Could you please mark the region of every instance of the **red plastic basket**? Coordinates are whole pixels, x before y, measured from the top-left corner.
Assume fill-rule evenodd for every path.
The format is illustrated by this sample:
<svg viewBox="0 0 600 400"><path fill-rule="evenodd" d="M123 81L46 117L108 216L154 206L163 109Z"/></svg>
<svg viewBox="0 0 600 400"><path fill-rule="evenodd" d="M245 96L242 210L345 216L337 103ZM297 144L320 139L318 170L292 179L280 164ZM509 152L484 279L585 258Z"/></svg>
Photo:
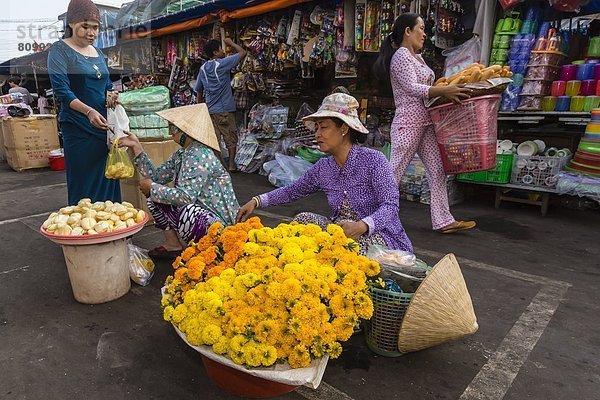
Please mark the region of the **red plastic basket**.
<svg viewBox="0 0 600 400"><path fill-rule="evenodd" d="M496 167L497 115L501 95L489 95L469 99L457 104L447 104L431 108L429 112L435 127L435 132L439 146L444 169L447 174L456 174L488 170Z"/></svg>

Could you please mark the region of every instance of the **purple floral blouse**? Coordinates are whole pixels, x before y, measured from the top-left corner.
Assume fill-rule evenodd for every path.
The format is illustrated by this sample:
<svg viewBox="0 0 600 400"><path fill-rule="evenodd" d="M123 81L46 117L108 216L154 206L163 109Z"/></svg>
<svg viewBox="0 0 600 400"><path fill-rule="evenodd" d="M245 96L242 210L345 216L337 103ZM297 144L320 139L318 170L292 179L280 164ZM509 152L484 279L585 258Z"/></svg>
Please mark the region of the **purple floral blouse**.
<svg viewBox="0 0 600 400"><path fill-rule="evenodd" d="M355 145L351 149L345 165L341 168L331 156L320 160L299 179L290 185L280 188L259 196L262 208L289 203L298 200L318 191L324 192L327 196L328 203L332 211L331 219L336 219L344 198L348 199L349 203L357 214L369 227L368 236L378 232L384 239L390 248L413 252L412 245L399 219L399 193L397 184L387 160L381 152Z"/></svg>

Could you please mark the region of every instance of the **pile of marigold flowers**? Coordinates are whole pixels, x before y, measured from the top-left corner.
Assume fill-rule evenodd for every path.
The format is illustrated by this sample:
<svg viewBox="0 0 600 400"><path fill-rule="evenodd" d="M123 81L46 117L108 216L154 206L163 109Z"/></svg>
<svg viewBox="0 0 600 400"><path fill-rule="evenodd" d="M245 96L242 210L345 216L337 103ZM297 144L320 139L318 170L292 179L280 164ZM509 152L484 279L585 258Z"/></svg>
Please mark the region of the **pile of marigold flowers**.
<svg viewBox="0 0 600 400"><path fill-rule="evenodd" d="M253 218L244 223L225 228L217 223L210 228L208 234L197 243L192 243L174 263L175 275L167 278L165 295L162 300L164 319L171 322L184 333L190 345L210 345L215 353L229 357L235 363L249 367L269 366L287 361L292 368L307 367L313 359L327 355L335 359L342 351L341 343L349 339L358 320L371 318L373 306L367 290L367 278L379 274L379 264L358 254L358 244L345 236L342 228L336 225L329 225L326 232L316 225L281 224L276 228L263 227L258 218Z"/></svg>

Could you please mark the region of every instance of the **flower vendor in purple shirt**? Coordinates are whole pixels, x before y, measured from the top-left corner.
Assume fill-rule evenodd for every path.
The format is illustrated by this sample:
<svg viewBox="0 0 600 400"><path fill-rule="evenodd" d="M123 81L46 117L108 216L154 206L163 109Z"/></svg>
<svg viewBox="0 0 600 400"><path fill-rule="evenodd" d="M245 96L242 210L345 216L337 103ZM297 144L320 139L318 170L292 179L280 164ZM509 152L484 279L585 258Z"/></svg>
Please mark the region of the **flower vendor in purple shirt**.
<svg viewBox="0 0 600 400"><path fill-rule="evenodd" d="M290 203L319 191L325 192L332 213L330 218L312 213L302 213L293 218L296 222L317 224L324 228L332 222L341 226L348 237L358 241L361 248L361 254L365 254L369 245L382 245L390 248L413 252L412 245L399 219L399 196L398 187L388 162L381 152L356 145L360 136L369 132L358 119L358 103L354 97L340 92L326 97L316 113L304 118L305 121L315 121L317 126L316 139L320 149L332 156L320 160L299 179L291 184L254 198L238 211L237 222L247 219L257 207L261 208Z"/></svg>

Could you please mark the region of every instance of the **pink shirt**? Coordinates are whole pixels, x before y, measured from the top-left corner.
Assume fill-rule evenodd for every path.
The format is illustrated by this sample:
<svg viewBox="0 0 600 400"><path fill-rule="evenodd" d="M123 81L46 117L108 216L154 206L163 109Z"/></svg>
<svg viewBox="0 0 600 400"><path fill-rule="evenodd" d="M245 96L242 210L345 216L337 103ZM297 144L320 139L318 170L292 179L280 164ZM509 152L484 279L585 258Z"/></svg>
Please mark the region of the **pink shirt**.
<svg viewBox="0 0 600 400"><path fill-rule="evenodd" d="M433 72L425 63L424 59L419 55L413 56L407 48L401 47L395 53L392 58L390 68L391 80L395 102L396 110L393 124L402 127L410 127L431 125L432 121L425 107L425 102L428 98L429 88L433 85L435 77Z"/></svg>

